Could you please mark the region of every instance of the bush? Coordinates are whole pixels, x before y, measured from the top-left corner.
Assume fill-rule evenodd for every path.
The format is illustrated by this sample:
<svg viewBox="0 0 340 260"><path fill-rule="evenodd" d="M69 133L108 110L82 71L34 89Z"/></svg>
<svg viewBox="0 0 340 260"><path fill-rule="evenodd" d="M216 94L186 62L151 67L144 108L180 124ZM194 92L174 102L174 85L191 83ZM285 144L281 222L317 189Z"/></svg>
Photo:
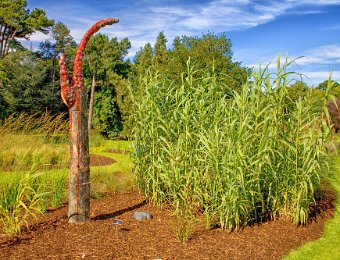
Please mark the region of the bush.
<svg viewBox="0 0 340 260"><path fill-rule="evenodd" d="M327 108L329 112L333 126L336 132L339 132L340 128L340 99L338 98L334 101L329 101L327 104Z"/></svg>

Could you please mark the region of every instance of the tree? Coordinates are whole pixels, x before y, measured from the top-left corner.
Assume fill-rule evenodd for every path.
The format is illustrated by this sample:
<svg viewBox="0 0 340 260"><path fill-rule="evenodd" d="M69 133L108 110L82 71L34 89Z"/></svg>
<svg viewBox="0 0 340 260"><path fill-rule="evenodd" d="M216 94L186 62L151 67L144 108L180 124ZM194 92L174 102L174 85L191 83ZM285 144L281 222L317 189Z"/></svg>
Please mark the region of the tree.
<svg viewBox="0 0 340 260"><path fill-rule="evenodd" d="M122 129L122 124L118 106L117 105L115 97L116 93L114 88L107 87L96 93L94 101L93 119L93 123L97 131L107 137L110 138L116 137Z"/></svg>
<svg viewBox="0 0 340 260"><path fill-rule="evenodd" d="M27 0L2 0L0 3L0 58L4 58L9 52L10 48L15 48L22 47L21 43L16 39L28 39L30 35L37 31L47 34L50 28L54 23L54 21L47 18L44 10L35 8L32 12L27 7Z"/></svg>
<svg viewBox="0 0 340 260"><path fill-rule="evenodd" d="M222 74L226 75L223 79L225 84L230 88L235 89L239 88L246 80L250 71L249 69L242 67L240 62L233 62L232 57L233 53L231 49L232 45L230 40L225 35L219 36L209 33L204 35L201 37L187 37L189 36L176 37L173 42L173 49L169 51L168 70L168 77L180 81L181 73L187 71L187 62L190 57L192 67L196 70L204 71L214 69L216 73L222 75ZM204 75L196 75L199 77Z"/></svg>
<svg viewBox="0 0 340 260"><path fill-rule="evenodd" d="M309 88L306 83L305 83L301 81L297 81L291 85L287 88L288 94L288 95L294 102L300 99L302 99L308 94L309 90Z"/></svg>
<svg viewBox="0 0 340 260"><path fill-rule="evenodd" d="M61 112L63 108L60 98L59 89L58 85L50 83L49 71L51 70L51 65L48 60L39 59L34 53L27 51L17 51L12 53L11 53L1 60L2 70L6 77L0 87L0 94L6 105L8 113L20 112L33 113L39 113L47 111L54 113Z"/></svg>
<svg viewBox="0 0 340 260"><path fill-rule="evenodd" d="M316 87L316 89L318 89L322 91L326 91L328 87L331 87L331 89L330 93L335 96L338 97L340 97L340 85L337 81L333 80L325 80Z"/></svg>
<svg viewBox="0 0 340 260"><path fill-rule="evenodd" d="M118 87L120 81L114 80L121 77L119 76L125 73L122 71L125 62L123 60L131 46L130 42L126 37L120 41L116 38L109 39L108 36L101 34L97 34L91 38L85 51L84 62L85 78L90 86L89 81L91 81L91 86L89 106L89 111L88 126L91 130L92 115L94 110L96 111L95 116L97 116L101 119L93 121L95 129L107 136L111 137L118 134L117 129L121 129L121 122L120 115L115 98L115 88L119 88ZM101 111L96 108L102 107L99 102L94 102L95 96L95 88L98 82L101 86L100 92L97 97L106 102L105 109L102 115L97 114Z"/></svg>
<svg viewBox="0 0 340 260"><path fill-rule="evenodd" d="M142 46L138 52L137 52L135 57L134 60L134 71L135 77L144 73L150 68L153 66L153 51L152 47L150 43L147 43L142 49Z"/></svg>
<svg viewBox="0 0 340 260"><path fill-rule="evenodd" d="M70 30L68 29L66 25L58 21L51 29L51 35L50 39L40 43L38 52L44 59L52 61L51 79L53 83L55 81L55 77L57 64L56 60L58 55L62 52L66 52L67 56L70 57L74 56L74 55L70 55L72 51L75 54L75 49L77 45L73 38L70 34Z"/></svg>
<svg viewBox="0 0 340 260"><path fill-rule="evenodd" d="M160 32L157 38L156 42L154 46L154 63L155 69L160 71L164 69L166 65L167 59L167 53L166 44L167 40L163 32Z"/></svg>

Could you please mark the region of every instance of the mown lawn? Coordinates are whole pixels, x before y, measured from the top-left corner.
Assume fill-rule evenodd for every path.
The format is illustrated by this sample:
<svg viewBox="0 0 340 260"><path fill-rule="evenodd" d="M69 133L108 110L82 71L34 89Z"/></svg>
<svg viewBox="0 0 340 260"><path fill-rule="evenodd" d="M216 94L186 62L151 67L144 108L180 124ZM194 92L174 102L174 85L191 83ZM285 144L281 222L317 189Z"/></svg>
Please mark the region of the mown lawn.
<svg viewBox="0 0 340 260"><path fill-rule="evenodd" d="M291 252L288 256L284 258L285 260L304 259L318 259L316 260L325 259L340 259L340 156L337 156L334 167L334 175L330 179L330 181L337 193L337 199L335 203L335 208L334 217L327 222L322 236L321 238L315 241L310 242Z"/></svg>

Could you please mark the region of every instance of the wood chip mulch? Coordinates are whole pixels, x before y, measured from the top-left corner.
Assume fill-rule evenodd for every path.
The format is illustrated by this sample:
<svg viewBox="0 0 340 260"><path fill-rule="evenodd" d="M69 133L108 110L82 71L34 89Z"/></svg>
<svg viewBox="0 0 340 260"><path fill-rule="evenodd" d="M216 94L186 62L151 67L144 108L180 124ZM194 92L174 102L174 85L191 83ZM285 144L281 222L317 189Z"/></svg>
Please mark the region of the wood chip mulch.
<svg viewBox="0 0 340 260"><path fill-rule="evenodd" d="M154 206L146 204L144 196L139 194L135 189L124 193L111 193L100 199L92 201L91 209L92 215L90 222L82 225L67 224L67 210L66 206L50 212L42 216L37 223L32 226L31 231L27 231L16 237L9 237L5 235L0 235L0 259L279 259L294 249L308 241L315 240L321 236L325 222L333 213L332 203L335 198L335 192L326 189L325 195L314 210L316 212L307 226L297 226L286 220L271 221L245 228L239 231L229 233L220 229L204 230L204 224L198 224L188 243L181 243L177 238L174 229L176 217L170 209L159 209ZM151 220L137 221L131 217L135 211L149 211L155 217ZM123 224L117 228L113 223L113 219L120 219Z"/></svg>

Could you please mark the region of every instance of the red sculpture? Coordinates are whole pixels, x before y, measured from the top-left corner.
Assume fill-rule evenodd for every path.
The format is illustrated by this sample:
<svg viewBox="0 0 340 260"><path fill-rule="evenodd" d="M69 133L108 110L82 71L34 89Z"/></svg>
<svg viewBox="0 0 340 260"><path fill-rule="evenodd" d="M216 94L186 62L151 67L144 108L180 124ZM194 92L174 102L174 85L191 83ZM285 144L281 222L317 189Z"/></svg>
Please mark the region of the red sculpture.
<svg viewBox="0 0 340 260"><path fill-rule="evenodd" d="M78 48L74 62L74 66L72 80L69 81L65 60L65 55L61 54L60 63L61 96L65 104L69 107L70 127L70 165L69 188L69 210L68 215L69 223L82 223L90 220L90 179L89 156L88 121L88 116L84 83L82 68L82 57L87 43L91 36L101 28L107 25L111 25L120 21L117 19L109 18L100 21L93 25L85 34Z"/></svg>

